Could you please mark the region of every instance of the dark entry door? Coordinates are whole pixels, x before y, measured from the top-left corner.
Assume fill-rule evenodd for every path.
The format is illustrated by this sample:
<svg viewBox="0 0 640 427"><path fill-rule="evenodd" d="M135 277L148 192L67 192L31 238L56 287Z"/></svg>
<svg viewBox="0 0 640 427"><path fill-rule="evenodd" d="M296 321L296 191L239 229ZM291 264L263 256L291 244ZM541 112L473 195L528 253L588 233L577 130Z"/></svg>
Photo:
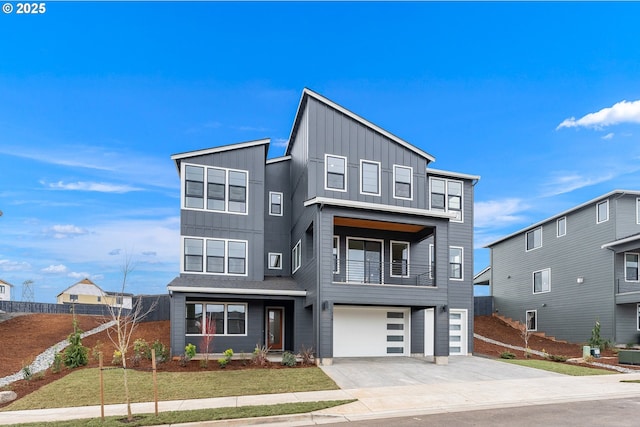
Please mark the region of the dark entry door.
<svg viewBox="0 0 640 427"><path fill-rule="evenodd" d="M274 351L282 351L284 348L284 308L267 308L267 346Z"/></svg>

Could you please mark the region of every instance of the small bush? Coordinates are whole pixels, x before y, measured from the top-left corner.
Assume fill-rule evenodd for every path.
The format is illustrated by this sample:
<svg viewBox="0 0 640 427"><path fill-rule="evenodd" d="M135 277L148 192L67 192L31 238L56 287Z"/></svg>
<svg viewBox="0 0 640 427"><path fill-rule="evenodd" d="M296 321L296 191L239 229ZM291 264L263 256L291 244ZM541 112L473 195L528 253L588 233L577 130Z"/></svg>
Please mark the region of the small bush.
<svg viewBox="0 0 640 427"><path fill-rule="evenodd" d="M266 346L261 346L257 345L253 352L252 362L256 365L261 366L266 366L268 363L268 356L269 348Z"/></svg>
<svg viewBox="0 0 640 427"><path fill-rule="evenodd" d="M51 367L51 372L56 374L60 372L61 372L62 366L62 357L60 353L55 353L53 361Z"/></svg>
<svg viewBox="0 0 640 427"><path fill-rule="evenodd" d="M313 348L311 347L308 348L304 346L302 346L299 354L301 358L304 365L308 365L313 363L314 359Z"/></svg>
<svg viewBox="0 0 640 427"><path fill-rule="evenodd" d="M190 343L185 346L185 357L189 360L196 356L196 347L194 344Z"/></svg>
<svg viewBox="0 0 640 427"><path fill-rule="evenodd" d="M88 349L82 345L81 338L82 331L79 329L77 320L75 318L73 321L74 332L69 335L68 340L70 344L65 350L64 355L64 365L71 368L87 365L88 361Z"/></svg>
<svg viewBox="0 0 640 427"><path fill-rule="evenodd" d="M153 344L145 349L144 353L144 357L149 360L152 360L151 354L152 354L151 350L154 349L155 351L156 362L159 363L165 362L168 358L169 354L169 349L162 343L158 340L155 340Z"/></svg>
<svg viewBox="0 0 640 427"><path fill-rule="evenodd" d="M133 349L135 354L137 354L143 357L147 358L147 354L149 354L149 358L150 360L150 355L148 343L143 338L139 338L134 341Z"/></svg>
<svg viewBox="0 0 640 427"><path fill-rule="evenodd" d="M552 355L548 356L548 358L549 360L557 362L567 362L565 361L569 358L567 356L557 355Z"/></svg>
<svg viewBox="0 0 640 427"><path fill-rule="evenodd" d="M31 380L33 377L33 373L32 371L29 363L23 363L23 366L21 371L23 375L23 378L27 381L31 381Z"/></svg>
<svg viewBox="0 0 640 427"><path fill-rule="evenodd" d="M515 359L516 357L517 356L513 353L507 351L500 353L500 357L504 359Z"/></svg>
<svg viewBox="0 0 640 427"><path fill-rule="evenodd" d="M98 340L91 350L91 356L93 360L98 361L99 361L100 353L102 353L103 345L103 343L99 340Z"/></svg>
<svg viewBox="0 0 640 427"><path fill-rule="evenodd" d="M199 362L200 367L204 369L208 368L208 364L209 360L206 358L202 359Z"/></svg>
<svg viewBox="0 0 640 427"><path fill-rule="evenodd" d="M123 365L122 364L122 353L118 350L114 350L112 358L112 365L117 366Z"/></svg>
<svg viewBox="0 0 640 427"><path fill-rule="evenodd" d="M218 362L221 368L225 368L227 364L231 361L232 358L234 353L232 349L230 348L226 350L225 350L222 357L218 359Z"/></svg>
<svg viewBox="0 0 640 427"><path fill-rule="evenodd" d="M297 363L296 356L290 352L285 351L282 356L282 360L281 364L285 366L292 367L296 366Z"/></svg>

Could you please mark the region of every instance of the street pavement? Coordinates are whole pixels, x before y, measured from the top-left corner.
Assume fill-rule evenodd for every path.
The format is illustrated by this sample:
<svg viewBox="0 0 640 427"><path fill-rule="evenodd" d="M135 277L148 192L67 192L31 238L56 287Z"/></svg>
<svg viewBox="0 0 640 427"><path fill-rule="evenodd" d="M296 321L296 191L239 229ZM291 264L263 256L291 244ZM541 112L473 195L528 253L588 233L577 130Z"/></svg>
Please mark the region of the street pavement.
<svg viewBox="0 0 640 427"><path fill-rule="evenodd" d="M449 365L437 365L427 360L408 358L388 359L343 359L322 368L340 386L340 390L159 402L159 411L174 411L209 408L232 407L311 401L357 399L352 403L307 414L249 419L204 422L189 424L193 426L225 426L262 424L296 426L367 420L404 416L410 416L559 403L640 397L640 383L620 382L624 380L640 380L640 372L635 373L574 377L508 364L504 362L472 356L449 357ZM5 412L0 412L0 425L33 422L40 422L100 417L100 406ZM133 413L154 413L154 403L140 403L132 405ZM108 405L105 409L106 416L127 414L125 405Z"/></svg>

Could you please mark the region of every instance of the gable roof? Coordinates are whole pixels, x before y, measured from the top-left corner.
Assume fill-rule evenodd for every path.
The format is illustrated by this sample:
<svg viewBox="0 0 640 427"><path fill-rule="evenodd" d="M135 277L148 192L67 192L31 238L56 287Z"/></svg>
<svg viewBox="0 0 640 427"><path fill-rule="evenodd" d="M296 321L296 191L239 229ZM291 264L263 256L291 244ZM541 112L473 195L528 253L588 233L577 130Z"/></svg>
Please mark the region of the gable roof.
<svg viewBox="0 0 640 427"><path fill-rule="evenodd" d="M262 145L267 145L267 150L265 150L265 157L268 152L268 146L270 143L270 138L264 138L264 139L248 141L204 149L174 154L170 158L175 161L179 174L180 172L180 164L183 159L189 158L197 156L206 155L224 152L239 149L247 148Z"/></svg>
<svg viewBox="0 0 640 427"><path fill-rule="evenodd" d="M13 287L13 285L7 282L2 280L1 278L0 280L0 284L5 285L9 287Z"/></svg>
<svg viewBox="0 0 640 427"><path fill-rule="evenodd" d="M623 196L628 194L631 195L640 196L640 191L632 190L625 190L617 189L592 199L588 201L567 210L561 212L541 221L535 223L503 237L495 241L484 246L484 248L488 248L513 237L552 221L567 215L583 208L594 204L615 195Z"/></svg>
<svg viewBox="0 0 640 427"><path fill-rule="evenodd" d="M84 285L93 286L95 287L103 293L105 292L97 285L93 282L87 278L84 279L72 285L65 289L56 296L60 296L74 287L80 285Z"/></svg>
<svg viewBox="0 0 640 427"><path fill-rule="evenodd" d="M296 113L294 121L287 145L286 151L286 155L290 154L291 143L294 139L297 132L304 108L309 97L312 98L336 110L367 127L381 134L402 146L410 150L431 162L435 161L434 157L424 151L396 136L358 115L352 112L323 96L307 88L304 88L301 97Z"/></svg>

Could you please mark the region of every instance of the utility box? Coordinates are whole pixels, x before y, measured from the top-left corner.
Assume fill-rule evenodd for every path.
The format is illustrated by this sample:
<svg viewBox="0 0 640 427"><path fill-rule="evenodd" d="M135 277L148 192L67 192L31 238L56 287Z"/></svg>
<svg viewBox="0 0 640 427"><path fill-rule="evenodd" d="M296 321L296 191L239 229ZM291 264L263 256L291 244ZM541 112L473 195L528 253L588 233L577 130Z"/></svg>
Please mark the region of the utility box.
<svg viewBox="0 0 640 427"><path fill-rule="evenodd" d="M591 354L591 350L590 346L586 345L587 346L583 346L583 351L582 358L584 359L590 356Z"/></svg>

